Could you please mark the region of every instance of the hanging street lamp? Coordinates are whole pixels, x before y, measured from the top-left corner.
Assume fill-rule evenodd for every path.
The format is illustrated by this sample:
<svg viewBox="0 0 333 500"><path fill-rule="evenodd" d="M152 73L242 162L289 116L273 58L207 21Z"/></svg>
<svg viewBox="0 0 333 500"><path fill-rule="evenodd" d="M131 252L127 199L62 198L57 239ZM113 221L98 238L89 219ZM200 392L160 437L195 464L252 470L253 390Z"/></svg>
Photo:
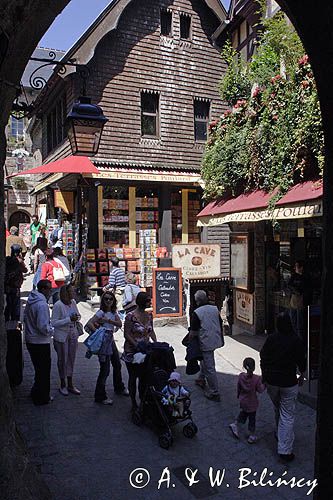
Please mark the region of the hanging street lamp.
<svg viewBox="0 0 333 500"><path fill-rule="evenodd" d="M97 154L104 126L108 120L104 115L102 109L97 105L91 103L91 98L84 96L80 96L78 102L75 102L72 109L68 115L66 120L67 134L71 147L73 155L93 156Z"/></svg>

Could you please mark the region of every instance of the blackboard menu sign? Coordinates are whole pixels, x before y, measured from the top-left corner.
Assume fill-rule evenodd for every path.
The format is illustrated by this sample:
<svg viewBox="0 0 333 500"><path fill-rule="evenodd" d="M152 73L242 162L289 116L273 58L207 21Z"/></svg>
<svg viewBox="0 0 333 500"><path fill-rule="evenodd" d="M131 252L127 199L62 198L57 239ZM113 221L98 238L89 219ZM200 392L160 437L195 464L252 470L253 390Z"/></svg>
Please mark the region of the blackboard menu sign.
<svg viewBox="0 0 333 500"><path fill-rule="evenodd" d="M182 316L183 313L182 308L182 276L181 269L175 268L158 268L153 270L153 309L155 317L172 316Z"/></svg>

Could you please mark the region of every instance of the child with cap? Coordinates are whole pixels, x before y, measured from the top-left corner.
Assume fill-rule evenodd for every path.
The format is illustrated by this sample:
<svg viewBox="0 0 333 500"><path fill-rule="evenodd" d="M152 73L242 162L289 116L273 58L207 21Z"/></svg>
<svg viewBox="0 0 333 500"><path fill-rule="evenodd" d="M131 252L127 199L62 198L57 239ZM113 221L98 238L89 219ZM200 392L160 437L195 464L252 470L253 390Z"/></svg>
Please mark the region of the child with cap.
<svg viewBox="0 0 333 500"><path fill-rule="evenodd" d="M181 416L182 410L180 407L179 402L177 402L177 398L189 398L190 393L181 383L181 378L179 372L172 372L168 380L168 384L163 388L162 393L163 394L162 401L163 405L168 405L171 409L173 417Z"/></svg>
<svg viewBox="0 0 333 500"><path fill-rule="evenodd" d="M248 443L252 444L256 442L257 438L255 434L256 414L259 404L257 393L261 393L265 391L266 387L262 382L262 377L254 374L255 366L255 360L252 358L245 358L243 362L243 368L247 371L240 373L238 378L237 393L238 398L240 401L240 412L235 422L230 424L229 426L233 434L237 438L239 439L238 424L245 424L248 418L248 429L250 434L248 438Z"/></svg>

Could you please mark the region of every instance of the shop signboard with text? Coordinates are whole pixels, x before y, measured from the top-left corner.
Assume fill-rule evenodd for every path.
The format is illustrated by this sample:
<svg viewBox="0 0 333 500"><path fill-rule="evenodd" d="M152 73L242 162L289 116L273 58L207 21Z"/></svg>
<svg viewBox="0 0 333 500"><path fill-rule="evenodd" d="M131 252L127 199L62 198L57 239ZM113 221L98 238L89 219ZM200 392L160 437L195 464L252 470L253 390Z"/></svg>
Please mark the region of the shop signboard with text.
<svg viewBox="0 0 333 500"><path fill-rule="evenodd" d="M31 198L28 190L20 190L15 189L8 191L8 202L9 204L18 205L30 205L31 203Z"/></svg>
<svg viewBox="0 0 333 500"><path fill-rule="evenodd" d="M185 279L202 279L219 277L221 272L221 252L220 245L215 244L211 245L199 244L185 244L173 245L172 252L172 263L174 267L182 269L182 274Z"/></svg>
<svg viewBox="0 0 333 500"><path fill-rule="evenodd" d="M253 295L236 289L235 293L236 305L235 309L236 317L238 320L246 323L253 326Z"/></svg>
<svg viewBox="0 0 333 500"><path fill-rule="evenodd" d="M182 306L182 274L181 269L171 268L158 268L153 270L153 309L155 317L172 316L182 316L183 311Z"/></svg>

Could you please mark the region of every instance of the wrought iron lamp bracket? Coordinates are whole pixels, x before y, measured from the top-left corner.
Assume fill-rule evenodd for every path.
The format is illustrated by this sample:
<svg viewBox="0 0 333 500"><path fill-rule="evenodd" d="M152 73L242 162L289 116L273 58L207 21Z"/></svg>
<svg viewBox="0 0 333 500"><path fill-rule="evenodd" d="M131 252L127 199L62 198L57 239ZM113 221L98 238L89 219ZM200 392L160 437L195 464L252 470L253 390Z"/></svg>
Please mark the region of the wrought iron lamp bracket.
<svg viewBox="0 0 333 500"><path fill-rule="evenodd" d="M29 78L29 84L32 89L40 91L45 90L50 88L49 81L44 76L38 74L42 69L48 66L55 66L53 73L56 73L63 76L67 71L67 67L75 67L82 81L82 95L86 96L86 83L90 74L89 67L77 63L75 59L69 59L66 61L60 61L56 60L57 54L53 51L49 51L49 58L41 58L31 57L29 61L34 61L42 63L31 74ZM30 117L35 110L35 106L34 103L27 104L29 102L20 101L19 98L22 94L25 94L22 84L21 87L17 92L16 100L13 102L11 115L16 118L19 119L26 117Z"/></svg>

